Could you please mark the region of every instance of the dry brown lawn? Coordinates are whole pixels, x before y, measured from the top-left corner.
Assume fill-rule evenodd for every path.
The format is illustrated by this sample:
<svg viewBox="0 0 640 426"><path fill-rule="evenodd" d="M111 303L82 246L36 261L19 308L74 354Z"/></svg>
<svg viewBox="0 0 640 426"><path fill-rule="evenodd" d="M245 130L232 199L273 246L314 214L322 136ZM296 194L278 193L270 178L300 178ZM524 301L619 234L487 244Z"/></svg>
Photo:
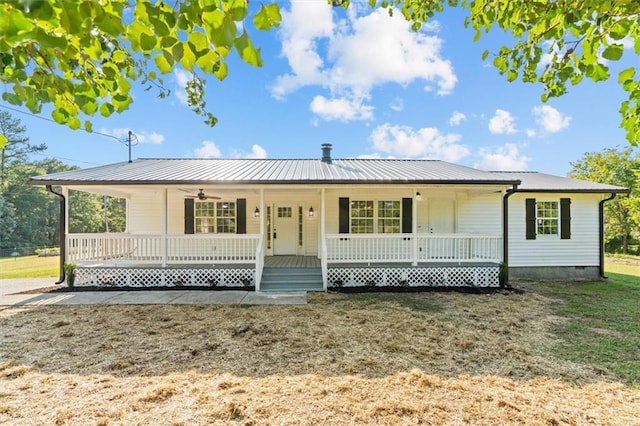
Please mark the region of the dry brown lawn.
<svg viewBox="0 0 640 426"><path fill-rule="evenodd" d="M0 423L101 425L122 424L438 424L526 424L573 425L586 424L639 425L640 392L618 383L609 372L587 365L575 364L553 358L549 349L556 344L550 330L564 319L552 315L551 305L558 302L533 293L476 295L451 293L363 295L311 294L309 306L108 306L9 308L0 311Z"/></svg>

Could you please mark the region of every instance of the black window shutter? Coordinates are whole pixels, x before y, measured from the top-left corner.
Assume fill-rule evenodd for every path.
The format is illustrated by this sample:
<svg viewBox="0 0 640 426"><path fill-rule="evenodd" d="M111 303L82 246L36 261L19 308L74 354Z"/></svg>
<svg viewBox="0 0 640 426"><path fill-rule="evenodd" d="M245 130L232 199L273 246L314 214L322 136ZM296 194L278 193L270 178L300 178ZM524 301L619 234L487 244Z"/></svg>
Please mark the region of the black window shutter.
<svg viewBox="0 0 640 426"><path fill-rule="evenodd" d="M526 204L526 239L536 239L536 199L528 198L525 200Z"/></svg>
<svg viewBox="0 0 640 426"><path fill-rule="evenodd" d="M349 215L349 206L350 202L348 197L339 197L339 233L349 233L349 224L350 220Z"/></svg>
<svg viewBox="0 0 640 426"><path fill-rule="evenodd" d="M188 198L184 200L184 222L185 220L184 233L187 234L194 234L194 199L188 199Z"/></svg>
<svg viewBox="0 0 640 426"><path fill-rule="evenodd" d="M402 198L402 233L413 233L412 220L412 198Z"/></svg>
<svg viewBox="0 0 640 426"><path fill-rule="evenodd" d="M240 198L236 200L236 234L246 234L246 199Z"/></svg>
<svg viewBox="0 0 640 426"><path fill-rule="evenodd" d="M560 198L560 229L561 239L571 239L571 215L570 211L571 199L569 198Z"/></svg>

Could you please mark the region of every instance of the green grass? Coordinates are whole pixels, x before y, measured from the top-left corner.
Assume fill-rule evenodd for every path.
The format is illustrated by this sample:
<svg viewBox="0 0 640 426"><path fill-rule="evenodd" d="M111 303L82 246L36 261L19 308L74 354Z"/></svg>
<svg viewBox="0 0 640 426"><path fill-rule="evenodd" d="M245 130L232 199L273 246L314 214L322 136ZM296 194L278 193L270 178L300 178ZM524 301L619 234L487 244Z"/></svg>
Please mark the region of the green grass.
<svg viewBox="0 0 640 426"><path fill-rule="evenodd" d="M562 300L556 307L559 314L569 319L555 330L557 336L562 339L562 343L555 348L556 355L572 361L591 364L596 367L611 371L624 383L634 386L640 385L640 362L638 362L640 343L640 262L633 264L619 264L607 262L606 268L609 280L597 282L564 284L546 283L537 285L541 293Z"/></svg>
<svg viewBox="0 0 640 426"><path fill-rule="evenodd" d="M0 279L25 278L56 277L59 273L59 256L42 257L34 256L24 256L26 257L8 258L0 259Z"/></svg>

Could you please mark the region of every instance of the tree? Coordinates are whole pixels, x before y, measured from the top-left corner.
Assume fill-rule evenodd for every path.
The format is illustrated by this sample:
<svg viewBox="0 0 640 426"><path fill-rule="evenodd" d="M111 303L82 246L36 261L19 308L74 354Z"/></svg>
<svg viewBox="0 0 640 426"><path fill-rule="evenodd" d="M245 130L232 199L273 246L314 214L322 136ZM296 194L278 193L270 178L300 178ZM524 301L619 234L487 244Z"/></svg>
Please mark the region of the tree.
<svg viewBox="0 0 640 426"><path fill-rule="evenodd" d="M260 50L254 46L243 24L250 12L248 0L174 0L170 2L143 0L64 1L14 0L0 4L0 81L10 85L12 91L3 93L3 99L12 104L25 106L34 113L39 113L44 105L52 104L52 119L73 129L82 127L91 132L91 122L86 119L98 113L105 117L126 110L132 101L131 84L139 81L149 89L156 87L163 98L168 94L159 76L180 67L194 74L186 89L192 111L204 116L206 124L215 125L217 118L207 111L204 99L205 75L212 75L223 81L228 72L225 60L234 49L246 63L261 66ZM422 24L446 7L464 7L469 13L464 24L476 30L475 40L496 27L512 35L515 40L514 46L504 46L494 53L493 64L509 81L540 82L544 88L542 101L565 94L569 85L579 84L585 77L597 82L611 78L608 62L621 60L626 42L633 42L636 55L640 54L640 2L633 0L557 0L553 1L457 0L369 0L370 6L385 8L391 13L401 13L417 31ZM636 146L640 138L640 77L633 66L618 72L617 80L629 97L620 107L621 123L631 144ZM260 31L279 26L281 16L277 2L251 11L254 25ZM328 0L331 5L348 7L349 0ZM481 56L486 59L492 52L485 51Z"/></svg>
<svg viewBox="0 0 640 426"><path fill-rule="evenodd" d="M0 188L5 180L5 170L9 162L14 161L26 161L28 153L43 151L47 149L46 144L35 145L29 144L29 138L24 135L26 128L22 126L20 120L15 118L10 114L4 111L0 111L0 134L4 135L6 139L4 147L0 148Z"/></svg>
<svg viewBox="0 0 640 426"><path fill-rule="evenodd" d="M11 203L6 201L4 197L0 194L0 235L6 236L12 234L16 226L15 215L15 208Z"/></svg>
<svg viewBox="0 0 640 426"><path fill-rule="evenodd" d="M614 248L621 248L623 254L627 254L630 239L640 239L640 154L633 154L632 148L628 148L620 151L613 149L606 149L601 152L587 153L578 161L572 164L572 169L568 176L575 178L594 181L626 187L631 191L628 196L620 196L610 201L605 204L605 242Z"/></svg>

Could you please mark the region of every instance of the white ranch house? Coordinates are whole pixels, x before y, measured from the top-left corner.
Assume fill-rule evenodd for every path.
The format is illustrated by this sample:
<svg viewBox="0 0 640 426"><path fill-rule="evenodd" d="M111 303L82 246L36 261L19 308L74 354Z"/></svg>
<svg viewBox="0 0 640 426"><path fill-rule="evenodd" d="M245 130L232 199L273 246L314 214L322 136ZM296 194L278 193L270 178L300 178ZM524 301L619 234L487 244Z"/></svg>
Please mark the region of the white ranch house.
<svg viewBox="0 0 640 426"><path fill-rule="evenodd" d="M320 290L355 286L402 287L458 286L499 287L500 264L507 264L510 277L579 278L603 278L603 204L625 188L536 173L488 172L435 160L331 159L331 145L324 144L322 159L145 159L31 178L31 184L46 186L61 199L63 261L77 264L76 285L137 287L142 286L174 286L249 287L259 291L284 290ZM127 228L125 233L69 234L66 202L70 189L127 199Z"/></svg>

